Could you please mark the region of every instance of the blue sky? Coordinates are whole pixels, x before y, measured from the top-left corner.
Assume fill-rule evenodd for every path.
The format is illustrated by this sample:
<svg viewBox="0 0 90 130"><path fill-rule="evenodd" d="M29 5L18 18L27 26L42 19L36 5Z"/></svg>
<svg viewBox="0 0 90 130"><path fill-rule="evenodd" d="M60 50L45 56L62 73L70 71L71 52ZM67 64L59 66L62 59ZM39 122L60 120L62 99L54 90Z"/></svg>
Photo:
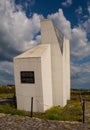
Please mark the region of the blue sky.
<svg viewBox="0 0 90 130"><path fill-rule="evenodd" d="M0 0L0 84L13 84L14 82L13 57L14 57L19 54L28 49L31 48L39 43L40 43L41 38L40 31L40 19L44 18L48 18L52 20L64 34L70 41L71 53L71 87L73 88L77 88L90 89L90 4L89 0L51 0L53 1L47 0Z"/></svg>

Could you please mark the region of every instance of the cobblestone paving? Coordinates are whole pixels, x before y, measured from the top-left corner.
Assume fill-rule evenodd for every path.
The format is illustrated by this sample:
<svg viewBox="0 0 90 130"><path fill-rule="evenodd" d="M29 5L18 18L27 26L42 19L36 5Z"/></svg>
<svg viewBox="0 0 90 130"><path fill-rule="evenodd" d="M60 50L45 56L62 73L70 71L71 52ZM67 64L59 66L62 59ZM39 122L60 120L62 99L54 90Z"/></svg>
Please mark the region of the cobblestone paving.
<svg viewBox="0 0 90 130"><path fill-rule="evenodd" d="M0 114L0 130L90 130L90 124L84 124L76 122L70 122L58 121L54 121L44 120L36 118L25 117L17 116L8 115L4 114Z"/></svg>

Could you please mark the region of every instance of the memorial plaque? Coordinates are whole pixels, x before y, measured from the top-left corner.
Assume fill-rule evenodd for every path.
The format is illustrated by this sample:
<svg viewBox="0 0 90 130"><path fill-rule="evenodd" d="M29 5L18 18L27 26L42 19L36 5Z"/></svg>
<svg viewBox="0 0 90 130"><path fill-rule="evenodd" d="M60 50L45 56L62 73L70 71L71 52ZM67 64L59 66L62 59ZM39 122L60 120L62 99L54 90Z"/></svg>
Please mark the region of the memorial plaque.
<svg viewBox="0 0 90 130"><path fill-rule="evenodd" d="M21 83L35 83L34 71L22 71L20 72L21 78Z"/></svg>

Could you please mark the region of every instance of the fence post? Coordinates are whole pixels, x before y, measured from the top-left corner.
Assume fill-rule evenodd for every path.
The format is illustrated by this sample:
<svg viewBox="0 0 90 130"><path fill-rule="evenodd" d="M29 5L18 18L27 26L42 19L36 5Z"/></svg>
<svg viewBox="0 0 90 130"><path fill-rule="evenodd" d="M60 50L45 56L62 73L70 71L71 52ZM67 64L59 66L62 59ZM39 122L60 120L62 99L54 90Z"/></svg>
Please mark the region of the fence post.
<svg viewBox="0 0 90 130"><path fill-rule="evenodd" d="M33 97L31 97L31 119L33 115Z"/></svg>
<svg viewBox="0 0 90 130"><path fill-rule="evenodd" d="M82 109L83 107L83 123L85 123L85 100L83 98L83 102L82 107L83 105Z"/></svg>
<svg viewBox="0 0 90 130"><path fill-rule="evenodd" d="M17 107L17 101L15 91L14 93L13 99L13 103L15 107L16 109Z"/></svg>

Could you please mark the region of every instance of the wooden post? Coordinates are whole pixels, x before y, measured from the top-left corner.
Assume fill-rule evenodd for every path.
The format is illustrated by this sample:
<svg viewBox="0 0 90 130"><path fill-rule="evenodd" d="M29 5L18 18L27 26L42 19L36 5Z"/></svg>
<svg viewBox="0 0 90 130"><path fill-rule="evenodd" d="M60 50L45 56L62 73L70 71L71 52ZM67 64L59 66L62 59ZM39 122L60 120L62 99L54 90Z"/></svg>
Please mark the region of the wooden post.
<svg viewBox="0 0 90 130"><path fill-rule="evenodd" d="M83 101L81 93L80 95L79 95L82 108L83 111Z"/></svg>
<svg viewBox="0 0 90 130"><path fill-rule="evenodd" d="M85 100L83 98L83 102L82 107L83 105L82 109L83 107L83 123L85 123Z"/></svg>
<svg viewBox="0 0 90 130"><path fill-rule="evenodd" d="M17 104L16 95L14 91L13 102L14 105L16 109L17 108Z"/></svg>
<svg viewBox="0 0 90 130"><path fill-rule="evenodd" d="M31 119L33 116L33 97L31 97Z"/></svg>

